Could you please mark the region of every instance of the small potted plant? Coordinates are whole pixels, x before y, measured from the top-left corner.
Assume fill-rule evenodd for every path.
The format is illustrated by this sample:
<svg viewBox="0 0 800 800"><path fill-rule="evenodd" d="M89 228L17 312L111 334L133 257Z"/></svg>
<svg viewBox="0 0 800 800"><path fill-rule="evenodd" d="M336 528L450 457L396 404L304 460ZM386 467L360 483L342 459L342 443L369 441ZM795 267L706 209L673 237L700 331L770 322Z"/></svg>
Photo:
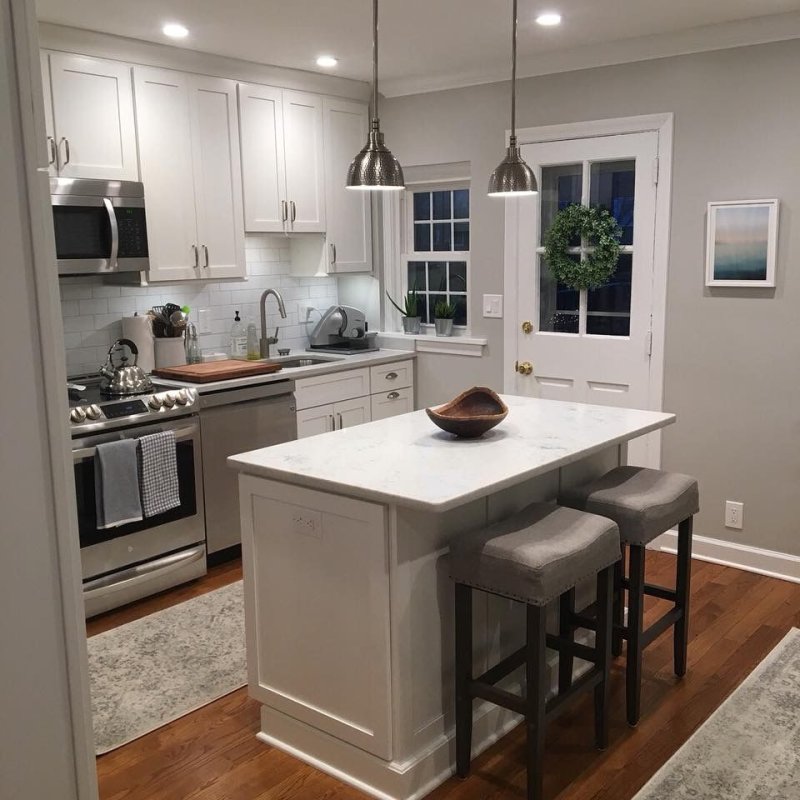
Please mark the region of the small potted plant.
<svg viewBox="0 0 800 800"><path fill-rule="evenodd" d="M402 315L403 330L407 334L420 334L421 318L419 314L419 299L415 287L407 292L402 307L396 303L390 295L386 293L387 297L392 304Z"/></svg>
<svg viewBox="0 0 800 800"><path fill-rule="evenodd" d="M437 336L452 336L454 320L456 309L453 304L445 300L440 300L435 303L434 312L435 332Z"/></svg>

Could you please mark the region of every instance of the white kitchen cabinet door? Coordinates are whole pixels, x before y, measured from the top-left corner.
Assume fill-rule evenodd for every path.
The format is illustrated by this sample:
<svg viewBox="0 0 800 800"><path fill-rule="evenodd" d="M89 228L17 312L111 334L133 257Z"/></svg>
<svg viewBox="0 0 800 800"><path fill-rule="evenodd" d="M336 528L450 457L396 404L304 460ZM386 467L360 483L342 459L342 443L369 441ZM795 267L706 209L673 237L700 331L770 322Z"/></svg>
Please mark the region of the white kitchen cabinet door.
<svg viewBox="0 0 800 800"><path fill-rule="evenodd" d="M371 418L373 421L387 418L413 411L413 388L408 387L387 392L380 394L371 395Z"/></svg>
<svg viewBox="0 0 800 800"><path fill-rule="evenodd" d="M363 147L368 134L369 116L367 105L334 98L324 98L323 105L327 234L329 273L368 272L372 270L372 240L370 192L346 190L345 186L348 169L355 154Z"/></svg>
<svg viewBox="0 0 800 800"><path fill-rule="evenodd" d="M197 215L197 245L200 251L200 277L207 279L241 277L246 275L239 138L235 83L229 80L195 76L192 80L192 151L194 166L194 184Z"/></svg>
<svg viewBox="0 0 800 800"><path fill-rule="evenodd" d="M334 430L334 407L331 403L327 405L301 410L297 412L297 438L300 439L328 432Z"/></svg>
<svg viewBox="0 0 800 800"><path fill-rule="evenodd" d="M245 230L256 232L284 232L284 220L288 217L288 208L286 204L286 179L284 145L283 90L271 87L241 83L238 86Z"/></svg>
<svg viewBox="0 0 800 800"><path fill-rule="evenodd" d="M283 90L284 139L286 172L286 199L289 205L287 230L295 232L326 232L323 141L322 98L309 93Z"/></svg>
<svg viewBox="0 0 800 800"><path fill-rule="evenodd" d="M335 425L336 429L340 430L346 428L357 426L371 421L371 398L367 396L339 402L333 405L333 410Z"/></svg>
<svg viewBox="0 0 800 800"><path fill-rule="evenodd" d="M170 281L196 278L200 276L194 174L192 147L191 76L175 71L135 66L134 71L138 133L142 175L145 191L150 262L149 281Z"/></svg>
<svg viewBox="0 0 800 800"><path fill-rule="evenodd" d="M56 146L53 113L49 53L42 51L40 55L40 60L44 105L44 111L48 168L48 172L51 177L57 177Z"/></svg>
<svg viewBox="0 0 800 800"><path fill-rule="evenodd" d="M62 53L49 54L54 130L58 154L58 174L63 177L139 181L134 113L130 66L121 63Z"/></svg>

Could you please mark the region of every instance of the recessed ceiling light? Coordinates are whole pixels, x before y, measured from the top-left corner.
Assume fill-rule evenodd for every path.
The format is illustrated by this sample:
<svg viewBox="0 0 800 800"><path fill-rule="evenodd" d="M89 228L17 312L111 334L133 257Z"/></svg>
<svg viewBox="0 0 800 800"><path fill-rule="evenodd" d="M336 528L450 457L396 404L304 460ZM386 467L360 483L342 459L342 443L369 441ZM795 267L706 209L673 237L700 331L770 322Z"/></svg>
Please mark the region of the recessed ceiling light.
<svg viewBox="0 0 800 800"><path fill-rule="evenodd" d="M177 23L168 23L163 26L162 31L165 35L174 38L184 38L188 36L189 30L184 25Z"/></svg>
<svg viewBox="0 0 800 800"><path fill-rule="evenodd" d="M317 65L324 68L330 68L335 67L338 63L338 59L332 56L328 55L322 55L316 58L316 63Z"/></svg>
<svg viewBox="0 0 800 800"><path fill-rule="evenodd" d="M558 26L561 22L561 15L555 12L541 13L536 19L536 21L539 25L546 26Z"/></svg>

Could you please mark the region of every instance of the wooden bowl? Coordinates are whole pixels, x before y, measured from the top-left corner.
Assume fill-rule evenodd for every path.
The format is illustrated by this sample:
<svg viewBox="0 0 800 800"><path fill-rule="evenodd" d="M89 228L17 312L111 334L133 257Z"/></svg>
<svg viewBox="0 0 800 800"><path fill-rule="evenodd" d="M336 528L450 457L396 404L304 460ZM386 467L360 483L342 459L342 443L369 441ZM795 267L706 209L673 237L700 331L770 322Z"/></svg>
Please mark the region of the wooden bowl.
<svg viewBox="0 0 800 800"><path fill-rule="evenodd" d="M436 409L426 408L427 415L439 428L460 438L478 438L501 422L508 415L508 408L494 391L485 387L472 387L447 404Z"/></svg>

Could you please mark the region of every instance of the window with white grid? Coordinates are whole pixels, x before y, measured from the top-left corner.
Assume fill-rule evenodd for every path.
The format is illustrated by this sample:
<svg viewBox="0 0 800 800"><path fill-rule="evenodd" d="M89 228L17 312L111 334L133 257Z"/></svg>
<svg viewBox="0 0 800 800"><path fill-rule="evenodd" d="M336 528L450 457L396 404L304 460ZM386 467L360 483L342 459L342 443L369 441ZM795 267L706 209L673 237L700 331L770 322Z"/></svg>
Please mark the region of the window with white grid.
<svg viewBox="0 0 800 800"><path fill-rule="evenodd" d="M468 184L449 184L419 186L407 189L405 204L405 251L402 258L404 285L407 291L416 289L419 299L419 307L423 325L433 325L436 302L447 301L455 307L454 326L466 330L469 324L468 310L469 304L470 196Z"/></svg>

